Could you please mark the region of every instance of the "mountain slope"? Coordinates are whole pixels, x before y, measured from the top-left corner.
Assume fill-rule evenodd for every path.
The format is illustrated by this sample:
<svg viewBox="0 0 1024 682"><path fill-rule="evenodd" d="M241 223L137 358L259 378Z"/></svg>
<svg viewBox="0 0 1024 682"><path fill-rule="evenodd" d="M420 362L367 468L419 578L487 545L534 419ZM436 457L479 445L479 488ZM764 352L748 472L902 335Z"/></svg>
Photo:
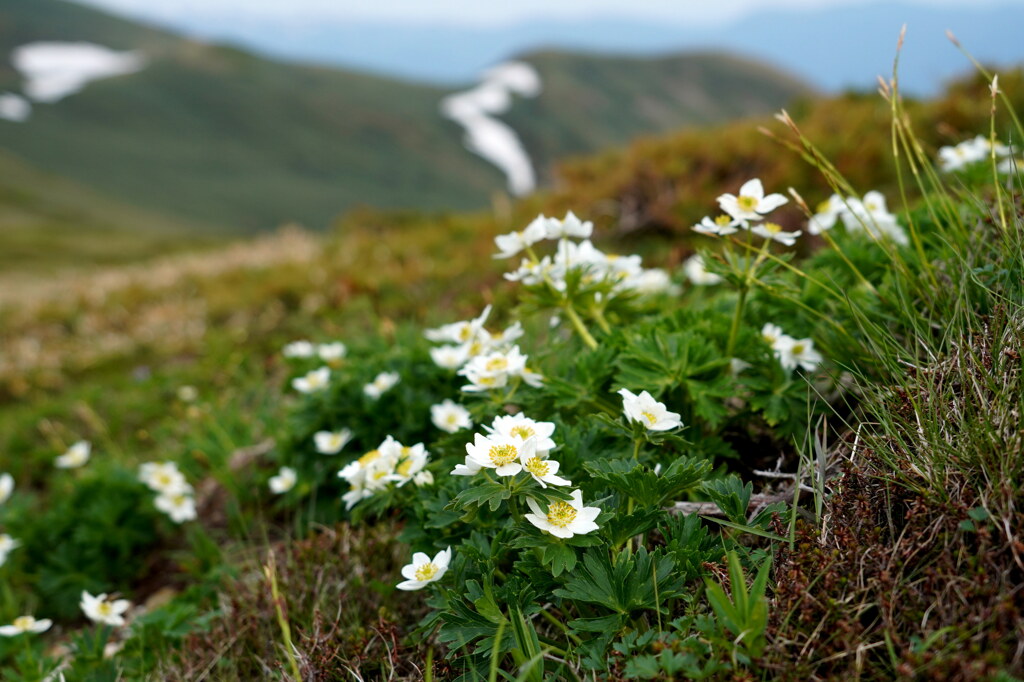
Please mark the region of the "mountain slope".
<svg viewBox="0 0 1024 682"><path fill-rule="evenodd" d="M339 213L358 204L435 209L480 207L505 184L499 172L461 147L462 130L439 115L438 104L446 92L438 88L332 69L276 62L237 49L199 44L59 0L7 0L0 10L0 54L36 40L86 40L116 49L140 49L149 61L139 73L93 82L83 92L51 105L38 104L26 124L0 123L0 145L42 170L62 175L112 198L186 220L251 232L294 220L319 229ZM513 125L542 166L565 155L586 152L647 132L774 109L804 89L791 79L744 61L683 57L672 60L643 60L545 54L535 56L546 85L544 95L509 112ZM6 63L0 74L0 89L18 91L22 83ZM745 87L754 73L764 75L761 89ZM723 94L736 91L745 93L738 99Z"/></svg>

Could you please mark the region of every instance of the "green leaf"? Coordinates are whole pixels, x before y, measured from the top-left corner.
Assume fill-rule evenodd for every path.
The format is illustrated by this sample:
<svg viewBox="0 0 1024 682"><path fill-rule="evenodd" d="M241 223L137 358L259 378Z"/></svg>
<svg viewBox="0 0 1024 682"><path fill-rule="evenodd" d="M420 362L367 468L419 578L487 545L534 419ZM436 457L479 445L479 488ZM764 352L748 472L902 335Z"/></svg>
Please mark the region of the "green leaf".
<svg viewBox="0 0 1024 682"><path fill-rule="evenodd" d="M480 483L461 492L446 506L446 510L453 510L474 511L487 504L492 511L497 511L503 501L510 497L510 492L508 488L501 484L489 481Z"/></svg>
<svg viewBox="0 0 1024 682"><path fill-rule="evenodd" d="M633 460L596 460L584 464L584 469L594 477L625 496L633 499L642 506L659 507L679 497L686 491L699 485L711 471L711 463L705 460L691 457L678 457L659 476L652 469Z"/></svg>

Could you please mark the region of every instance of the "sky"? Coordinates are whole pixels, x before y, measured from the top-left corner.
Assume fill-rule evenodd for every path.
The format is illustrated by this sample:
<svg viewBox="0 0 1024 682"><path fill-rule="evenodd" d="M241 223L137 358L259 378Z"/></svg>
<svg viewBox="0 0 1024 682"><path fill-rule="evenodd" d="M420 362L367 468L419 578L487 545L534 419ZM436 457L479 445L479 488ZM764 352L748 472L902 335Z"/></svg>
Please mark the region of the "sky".
<svg viewBox="0 0 1024 682"><path fill-rule="evenodd" d="M696 0L522 0L483 3L478 0L127 0L79 0L87 3L112 9L136 16L174 22L187 18L193 21L203 15L215 16L233 13L240 16L285 18L292 21L314 21L326 19L348 19L494 26L543 17L564 18L604 15L626 15L633 19L663 21L691 24L717 24L729 22L761 10L819 8L865 4L870 0ZM963 7L995 4L992 0L919 0L918 4L933 6Z"/></svg>

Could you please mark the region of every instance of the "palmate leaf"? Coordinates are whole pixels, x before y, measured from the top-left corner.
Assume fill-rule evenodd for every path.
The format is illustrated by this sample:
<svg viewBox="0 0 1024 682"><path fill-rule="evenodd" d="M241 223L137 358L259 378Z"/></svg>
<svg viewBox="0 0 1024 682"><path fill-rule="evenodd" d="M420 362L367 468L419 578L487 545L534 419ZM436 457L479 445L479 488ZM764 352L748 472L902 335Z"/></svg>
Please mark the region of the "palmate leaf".
<svg viewBox="0 0 1024 682"><path fill-rule="evenodd" d="M497 511L503 501L510 497L510 491L508 487L498 483L488 481L477 484L460 492L447 506L447 510L472 512L485 505L489 505L491 511Z"/></svg>
<svg viewBox="0 0 1024 682"><path fill-rule="evenodd" d="M616 554L613 562L605 548L592 548L585 553L582 567L573 572L563 588L555 590L556 596L566 599L596 604L622 617L618 622L638 610L659 610L671 599L679 595L683 582L674 572L674 562L660 550L649 552L643 546L634 554L624 550ZM592 621L581 619L579 625L582 630L594 625ZM575 621L570 623L570 627L576 627ZM606 624L615 622L609 619Z"/></svg>
<svg viewBox="0 0 1024 682"><path fill-rule="evenodd" d="M652 469L633 460L597 460L584 464L584 468L596 479L602 481L615 490L633 499L642 506L659 507L679 497L686 491L699 485L711 471L711 463L707 460L689 457L679 457L658 475Z"/></svg>

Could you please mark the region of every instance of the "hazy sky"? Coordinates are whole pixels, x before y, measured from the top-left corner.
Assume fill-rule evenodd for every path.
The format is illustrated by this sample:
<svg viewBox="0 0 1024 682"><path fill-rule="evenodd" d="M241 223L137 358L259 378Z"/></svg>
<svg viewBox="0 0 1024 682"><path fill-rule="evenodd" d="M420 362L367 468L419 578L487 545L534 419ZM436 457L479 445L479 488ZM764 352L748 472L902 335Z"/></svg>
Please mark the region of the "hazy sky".
<svg viewBox="0 0 1024 682"><path fill-rule="evenodd" d="M298 21L314 21L324 18L472 24L500 24L538 17L564 17L607 15L625 15L631 18L691 23L716 23L728 21L762 9L789 8L793 9L865 4L873 0L700 0L522 0L494 2L470 0L78 0L90 4L103 6L137 16L174 21L187 16L193 19L206 15L236 14L240 17L284 17ZM972 6L996 4L993 0L910 0L920 4L954 6ZM1012 0L1016 5L1024 0ZM998 4L1009 4L1008 0Z"/></svg>

